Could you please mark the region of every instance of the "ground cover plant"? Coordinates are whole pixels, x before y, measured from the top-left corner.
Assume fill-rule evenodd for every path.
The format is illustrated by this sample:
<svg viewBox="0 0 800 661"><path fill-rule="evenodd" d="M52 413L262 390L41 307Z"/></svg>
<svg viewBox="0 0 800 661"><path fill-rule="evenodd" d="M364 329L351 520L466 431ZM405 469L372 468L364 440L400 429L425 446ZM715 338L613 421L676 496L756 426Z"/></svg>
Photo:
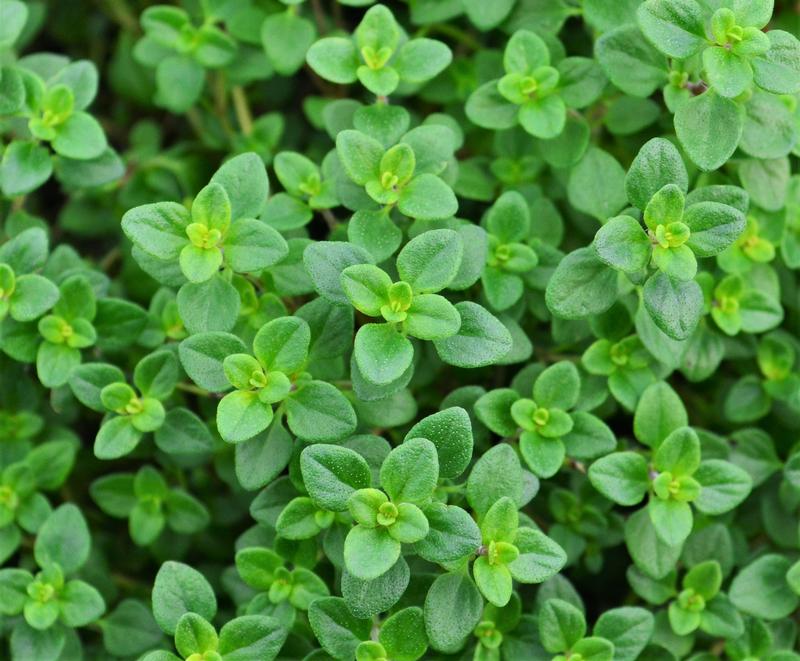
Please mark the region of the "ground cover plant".
<svg viewBox="0 0 800 661"><path fill-rule="evenodd" d="M800 661L800 172L800 17L795 0L203 0L151 0L0 0L0 659L12 661L637 661Z"/></svg>

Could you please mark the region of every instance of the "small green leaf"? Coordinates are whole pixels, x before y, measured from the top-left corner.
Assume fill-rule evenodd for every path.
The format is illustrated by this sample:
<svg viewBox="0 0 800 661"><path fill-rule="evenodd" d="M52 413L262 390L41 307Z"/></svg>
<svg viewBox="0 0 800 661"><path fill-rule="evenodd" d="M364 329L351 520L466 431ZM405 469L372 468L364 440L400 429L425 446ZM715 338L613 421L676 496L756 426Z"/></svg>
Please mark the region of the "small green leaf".
<svg viewBox="0 0 800 661"><path fill-rule="evenodd" d="M152 600L153 614L158 624L166 634L174 635L179 621L185 613L195 613L207 620L212 620L217 610L216 598L210 585L202 574L188 565L171 560L163 563L156 576L153 587Z"/></svg>
<svg viewBox="0 0 800 661"><path fill-rule="evenodd" d="M344 447L316 444L304 449L300 457L300 465L305 485L311 498L322 508L334 511L343 511L347 509L347 500L356 490L369 487L371 482L371 473L368 465L361 455L350 449Z"/></svg>

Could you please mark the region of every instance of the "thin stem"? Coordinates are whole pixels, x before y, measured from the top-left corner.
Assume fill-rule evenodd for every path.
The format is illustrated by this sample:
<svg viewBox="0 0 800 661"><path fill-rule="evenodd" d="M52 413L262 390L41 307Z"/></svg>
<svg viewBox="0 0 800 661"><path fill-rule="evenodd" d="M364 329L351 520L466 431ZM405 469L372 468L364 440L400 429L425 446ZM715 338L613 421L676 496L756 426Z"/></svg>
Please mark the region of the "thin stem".
<svg viewBox="0 0 800 661"><path fill-rule="evenodd" d="M424 36L430 33L438 33L442 35L450 37L459 43L473 50L480 50L484 47L478 40L466 31L451 24L437 23L425 27L418 31L417 36Z"/></svg>
<svg viewBox="0 0 800 661"><path fill-rule="evenodd" d="M26 195L21 195L13 199L11 207L11 211L14 212L21 210L24 206L25 201L26 199Z"/></svg>
<svg viewBox="0 0 800 661"><path fill-rule="evenodd" d="M230 140L235 135L228 118L228 97L226 91L226 82L224 73L220 71L214 75L212 88L214 100L214 113L218 118L223 129Z"/></svg>
<svg viewBox="0 0 800 661"><path fill-rule="evenodd" d="M100 269L104 272L108 272L111 268L122 256L122 252L119 247L115 247L108 252L102 259L99 264Z"/></svg>
<svg viewBox="0 0 800 661"><path fill-rule="evenodd" d="M231 94L238 123L244 135L251 135L253 128L253 120L251 110L244 89L238 85L234 85L231 90Z"/></svg>
<svg viewBox="0 0 800 661"><path fill-rule="evenodd" d="M193 384L185 383L178 383L176 387L178 390L189 393L204 397L208 397L212 396L212 393Z"/></svg>
<svg viewBox="0 0 800 661"><path fill-rule="evenodd" d="M325 13L319 0L311 0L311 5L317 29L320 34L323 34L327 32L327 23Z"/></svg>
<svg viewBox="0 0 800 661"><path fill-rule="evenodd" d="M201 118L199 112L195 106L187 110L186 115L190 125L197 136L202 140L204 132Z"/></svg>
<svg viewBox="0 0 800 661"><path fill-rule="evenodd" d="M121 25L124 29L136 33L140 32L139 23L134 13L133 13L125 0L106 0L106 2L111 18Z"/></svg>
<svg viewBox="0 0 800 661"><path fill-rule="evenodd" d="M321 212L323 218L328 226L330 231L334 231L338 226L338 221L331 211L328 209L322 209Z"/></svg>

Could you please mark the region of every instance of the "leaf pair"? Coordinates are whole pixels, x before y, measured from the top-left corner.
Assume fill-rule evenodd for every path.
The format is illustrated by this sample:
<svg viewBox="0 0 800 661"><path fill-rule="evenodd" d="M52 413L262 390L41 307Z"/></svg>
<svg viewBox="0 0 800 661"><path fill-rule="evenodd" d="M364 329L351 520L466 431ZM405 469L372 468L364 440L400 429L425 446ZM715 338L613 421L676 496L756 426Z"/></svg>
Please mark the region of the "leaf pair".
<svg viewBox="0 0 800 661"><path fill-rule="evenodd" d="M358 80L370 91L379 96L387 96L393 93L401 82L415 84L426 82L445 69L453 57L450 49L443 43L433 39L421 38L406 40L391 11L383 5L378 4L368 10L355 30L353 38L339 37L326 37L313 44L309 49L306 57L311 68L324 79L341 84L349 84Z"/></svg>
<svg viewBox="0 0 800 661"><path fill-rule="evenodd" d="M477 125L492 129L508 129L519 123L525 131L539 139L555 139L565 130L568 108L583 108L594 102L602 92L605 80L602 70L593 60L577 57L565 58L552 67L550 52L544 41L536 33L526 30L517 30L507 43L504 53L503 65L506 73L502 78L485 83L469 97L466 107L467 117Z"/></svg>

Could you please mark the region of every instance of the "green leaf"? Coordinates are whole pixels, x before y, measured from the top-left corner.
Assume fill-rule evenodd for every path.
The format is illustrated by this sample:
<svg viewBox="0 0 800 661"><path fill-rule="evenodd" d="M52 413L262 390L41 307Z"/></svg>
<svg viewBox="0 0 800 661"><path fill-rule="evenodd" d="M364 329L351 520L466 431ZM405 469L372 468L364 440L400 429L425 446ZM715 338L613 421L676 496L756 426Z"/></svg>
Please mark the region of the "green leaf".
<svg viewBox="0 0 800 661"><path fill-rule="evenodd" d="M629 517L625 525L625 539L627 548L637 567L654 578L663 578L674 568L681 554L682 545L670 545L663 541L657 533L646 508L642 508Z"/></svg>
<svg viewBox="0 0 800 661"><path fill-rule="evenodd" d="M464 0L464 7L468 17L472 23L482 31L485 31L498 25L504 20L515 4L513 0L499 0L490 6L486 6L477 0Z"/></svg>
<svg viewBox="0 0 800 661"><path fill-rule="evenodd" d="M768 554L760 557L743 568L734 578L729 591L730 599L735 607L743 613L762 619L771 621L786 617L796 609L800 603L800 596L793 592L785 578L792 564L787 557L777 554Z"/></svg>
<svg viewBox="0 0 800 661"><path fill-rule="evenodd" d="M163 631L170 635L174 635L179 621L185 613L195 613L207 620L213 619L217 610L216 598L212 588L202 574L188 565L173 561L167 561L162 564L155 578L152 595L152 605L154 618Z"/></svg>
<svg viewBox="0 0 800 661"><path fill-rule="evenodd" d="M700 464L701 451L699 439L696 432L688 427L681 427L671 432L658 446L653 456L652 461L654 468L659 471L668 471L676 477L693 475Z"/></svg>
<svg viewBox="0 0 800 661"><path fill-rule="evenodd" d="M88 528L84 517L77 505L69 504L64 504L53 511L38 531L34 548L34 555L38 564L43 567L46 563L57 563L65 573L72 573L82 567L86 562L89 556L91 540Z"/></svg>
<svg viewBox="0 0 800 661"><path fill-rule="evenodd" d="M0 44L4 49L8 47L12 46L22 32L28 19L29 13L28 6L24 3L16 0L12 0L4 4L4 24L0 33Z"/></svg>
<svg viewBox="0 0 800 661"><path fill-rule="evenodd" d="M416 607L409 607L394 613L383 622L379 635L379 641L391 658L400 661L415 661L425 655L428 645L422 608Z"/></svg>
<svg viewBox="0 0 800 661"><path fill-rule="evenodd" d="M599 636L611 642L614 647L614 659L621 661L635 661L649 642L654 629L654 619L652 614L644 608L636 607L621 607L605 611L598 619L593 630L594 636Z"/></svg>
<svg viewBox="0 0 800 661"><path fill-rule="evenodd" d="M402 232L391 219L390 215L383 210L377 211L359 210L351 218L347 228L349 241L369 252L377 262L385 261L396 251L402 241Z"/></svg>
<svg viewBox="0 0 800 661"><path fill-rule="evenodd" d="M401 598L409 583L410 577L410 571L406 560L401 556L392 568L378 578L370 581L366 581L357 578L345 570L342 576L341 589L348 608L353 615L360 618L370 618L379 613L387 611Z"/></svg>
<svg viewBox="0 0 800 661"><path fill-rule="evenodd" d="M179 347L179 355L183 368L191 379L200 387L213 392L223 392L231 388L223 368L223 362L226 357L233 354L246 352L246 348L243 342L235 335L219 332L209 332L196 334L182 341Z"/></svg>
<svg viewBox="0 0 800 661"><path fill-rule="evenodd" d="M80 580L72 580L67 582L59 598L62 620L67 626L76 627L84 626L98 620L104 613L106 609L106 604L100 593L92 585Z"/></svg>
<svg viewBox="0 0 800 661"><path fill-rule="evenodd" d="M282 424L273 421L269 428L264 432L247 441L235 445L235 466L236 476L240 484L246 489L253 490L264 486L276 478L288 464L291 458L293 449L293 440Z"/></svg>
<svg viewBox="0 0 800 661"><path fill-rule="evenodd" d="M158 645L163 635L153 618L148 607L140 601L133 599L123 599L108 616L103 619L101 624L104 646L109 653L121 656L139 654Z"/></svg>
<svg viewBox="0 0 800 661"><path fill-rule="evenodd" d="M359 131L351 130L340 131L336 138L337 155L347 174L354 183L362 185L379 177L379 165L384 152L379 142Z"/></svg>
<svg viewBox="0 0 800 661"><path fill-rule="evenodd" d="M491 603L499 607L505 606L511 598L513 581L509 569L503 564L490 564L485 556L479 556L473 564L473 574L477 585L484 597Z"/></svg>
<svg viewBox="0 0 800 661"><path fill-rule="evenodd" d="M692 334L700 319L703 309L703 296L699 285L693 280L684 281L676 279L662 272L657 272L650 277L645 284L643 291L643 305L656 326L669 337L676 340L685 340Z"/></svg>
<svg viewBox="0 0 800 661"><path fill-rule="evenodd" d="M326 80L340 84L354 83L357 79L356 71L359 65L357 49L350 39L339 37L329 37L318 40L308 50L306 57L309 66L319 75Z"/></svg>
<svg viewBox="0 0 800 661"><path fill-rule="evenodd" d="M560 74L559 87L559 94L568 108L584 108L595 102L601 95L607 83L603 70L594 59L585 57L567 57L559 62L557 68Z"/></svg>
<svg viewBox="0 0 800 661"><path fill-rule="evenodd" d="M586 623L583 613L573 605L561 599L548 599L542 606L539 616L539 635L542 646L548 651L555 653L569 650L586 634Z"/></svg>
<svg viewBox="0 0 800 661"><path fill-rule="evenodd" d="M668 72L667 59L646 40L636 25L615 22L595 41L595 55L600 65L611 82L624 93L643 98L648 97L666 82ZM601 2L598 9L611 10L617 6ZM585 7L588 21L589 7L588 2Z"/></svg>
<svg viewBox="0 0 800 661"><path fill-rule="evenodd" d="M511 128L517 124L519 107L507 101L498 91L497 80L492 80L482 85L469 96L465 108L466 115L471 122L478 126L489 129L502 130Z"/></svg>
<svg viewBox="0 0 800 661"><path fill-rule="evenodd" d="M389 288L393 285L391 279L387 273L378 267L371 264L356 264L343 269L340 277L342 289L353 306L366 315L376 317L381 316L381 308L388 303Z"/></svg>
<svg viewBox="0 0 800 661"><path fill-rule="evenodd" d="M706 45L704 19L700 5L692 0L647 0L637 10L637 21L644 34L651 43L668 57L680 59L686 59L697 53Z"/></svg>
<svg viewBox="0 0 800 661"><path fill-rule="evenodd" d="M439 476L446 478L456 478L466 469L472 457L473 440L471 423L467 413L462 407L450 407L424 418L418 422L406 433L405 440L420 438L425 438L432 442L438 455Z"/></svg>
<svg viewBox="0 0 800 661"><path fill-rule="evenodd" d="M186 228L191 221L190 213L184 206L171 202L161 202L136 207L126 212L122 219L122 228L128 238L139 248L148 254L162 260L176 260L182 248L188 244L188 238L186 234Z"/></svg>
<svg viewBox="0 0 800 661"><path fill-rule="evenodd" d="M511 334L503 324L483 307L470 301L463 301L454 305L461 317L461 324L457 334L434 341L437 353L448 364L466 368L480 367L498 363L512 348Z"/></svg>
<svg viewBox="0 0 800 661"><path fill-rule="evenodd" d="M484 607L484 603L480 593L467 573L446 573L437 577L429 589L425 599L424 616L426 631L431 645L434 649L447 653L458 652L480 620Z"/></svg>
<svg viewBox="0 0 800 661"><path fill-rule="evenodd" d="M414 353L413 346L409 340L398 332L391 324L367 324L361 327L355 337L354 352L354 358L364 378L376 385L386 385L400 378L412 362Z"/></svg>
<svg viewBox="0 0 800 661"><path fill-rule="evenodd" d="M456 506L449 506L438 503L432 503L423 510L429 525L429 531L425 538L417 542L414 547L415 552L421 557L429 561L441 564L455 562L474 553L481 543L480 531L471 516L464 510Z"/></svg>
<svg viewBox="0 0 800 661"><path fill-rule="evenodd" d="M23 322L31 321L38 318L48 310L58 301L60 294L59 289L48 278L35 274L26 274L16 278L14 291L10 299L9 312L16 321Z"/></svg>
<svg viewBox="0 0 800 661"><path fill-rule="evenodd" d="M737 638L743 635L745 629L742 617L725 594L721 593L708 603L706 608L701 615L700 629L709 634L729 638Z"/></svg>
<svg viewBox="0 0 800 661"><path fill-rule="evenodd" d="M524 130L535 137L546 140L555 138L561 134L565 126L567 115L567 108L562 98L557 95L552 95L539 99L527 101L519 108L518 120Z"/></svg>
<svg viewBox="0 0 800 661"><path fill-rule="evenodd" d="M616 438L609 426L599 418L583 411L575 411L569 415L573 424L572 430L562 438L568 455L579 459L590 459L607 454L616 447Z"/></svg>
<svg viewBox="0 0 800 661"><path fill-rule="evenodd" d="M770 44L769 50L762 56L754 58L752 62L755 84L767 91L777 94L793 94L800 90L800 43L795 36L788 32L781 30L770 30L767 34Z"/></svg>
<svg viewBox="0 0 800 661"><path fill-rule="evenodd" d="M264 165L260 156L252 151L236 156L225 162L212 176L210 183L221 185L225 190L231 205L231 216L233 220L245 218L258 218L262 212L269 194L269 183Z"/></svg>
<svg viewBox="0 0 800 661"><path fill-rule="evenodd" d="M741 212L730 206L713 202L702 202L689 206L685 211L683 220L691 231L687 244L698 257L709 257L720 253L733 243L745 229L745 217Z"/></svg>
<svg viewBox="0 0 800 661"><path fill-rule="evenodd" d="M539 406L550 408L560 408L566 410L573 408L577 402L580 394L581 384L580 376L574 364L568 361L561 361L546 368L537 378L534 384L533 391L534 399Z"/></svg>
<svg viewBox="0 0 800 661"><path fill-rule="evenodd" d="M384 527L368 528L357 524L347 535L344 546L344 559L347 570L354 576L363 580L373 580L390 570L400 556L401 544L389 535Z"/></svg>
<svg viewBox="0 0 800 661"><path fill-rule="evenodd" d="M405 331L411 336L425 340L439 340L451 337L458 332L462 322L458 310L445 298L436 294L421 294L413 297L411 305L407 311L407 317L404 323Z"/></svg>
<svg viewBox="0 0 800 661"><path fill-rule="evenodd" d="M244 661L271 661L277 657L287 638L288 630L280 624L275 618L259 615L244 615L227 622L220 631L218 652L225 659L234 659Z"/></svg>
<svg viewBox="0 0 800 661"><path fill-rule="evenodd" d="M300 455L300 466L305 486L310 496L320 508L335 511L343 511L347 509L348 498L357 490L369 487L371 482L371 473L368 465L361 455L346 447L317 444L306 447Z"/></svg>
<svg viewBox="0 0 800 661"><path fill-rule="evenodd" d="M527 30L519 30L513 34L506 45L504 52L503 65L507 73L515 73L526 74L531 72L536 68L550 63L550 56L546 45L542 38L534 32Z"/></svg>
<svg viewBox="0 0 800 661"><path fill-rule="evenodd" d="M0 166L0 188L5 196L12 197L26 194L36 189L48 180L52 172L52 164L50 155L46 147L32 142L14 141L5 148Z"/></svg>
<svg viewBox="0 0 800 661"><path fill-rule="evenodd" d="M248 440L266 429L273 420L273 411L271 405L260 400L257 392L237 390L226 395L220 401L217 408L216 421L219 433L223 440L232 443L238 443Z"/></svg>
<svg viewBox="0 0 800 661"><path fill-rule="evenodd" d="M181 55L170 55L159 62L156 68L156 77L157 91L156 102L161 106L176 114L184 113L190 109L197 101L202 91L205 76L203 68L191 58Z"/></svg>
<svg viewBox="0 0 800 661"><path fill-rule="evenodd" d="M321 442L339 441L354 433L357 421L356 415L348 399L332 384L321 381L311 381L290 395L286 400L287 422L291 431L301 438L312 441Z"/></svg>
<svg viewBox="0 0 800 661"><path fill-rule="evenodd" d="M665 382L658 382L651 385L645 390L640 399L635 411L633 427L636 438L642 443L652 448L657 448L668 435L678 429L688 425L688 418L686 410L680 398L670 385Z"/></svg>
<svg viewBox="0 0 800 661"><path fill-rule="evenodd" d="M207 651L216 651L219 641L216 631L210 623L200 616L194 613L185 613L179 620L176 628L175 641L176 648L181 655L187 658L193 654L203 654Z"/></svg>
<svg viewBox="0 0 800 661"><path fill-rule="evenodd" d="M688 588L693 590L707 601L709 601L716 596L720 589L723 577L719 563L714 560L710 560L698 564L692 567L685 575L682 584L684 588Z"/></svg>
<svg viewBox="0 0 800 661"><path fill-rule="evenodd" d="M282 317L268 322L260 328L253 341L253 352L266 371L279 371L290 374L300 371L304 365L307 357L311 338L311 332L308 324L304 319L297 317Z"/></svg>
<svg viewBox="0 0 800 661"><path fill-rule="evenodd" d="M117 416L108 420L101 426L95 439L94 448L95 456L101 459L115 459L126 455L133 451L142 439L142 432L134 426L132 416Z"/></svg>
<svg viewBox="0 0 800 661"><path fill-rule="evenodd" d="M367 251L360 247L346 242L318 242L310 244L303 254L304 265L320 295L332 302L342 305L350 305L350 301L342 287L340 279L342 272L350 265L372 263L373 259Z"/></svg>
<svg viewBox="0 0 800 661"><path fill-rule="evenodd" d="M451 188L440 178L433 174L425 173L413 178L401 191L398 203L398 210L405 215L418 220L434 220L450 218L455 215L458 210L458 201Z"/></svg>
<svg viewBox="0 0 800 661"><path fill-rule="evenodd" d="M508 565L511 574L514 579L523 583L541 583L555 575L563 568L567 561L567 556L563 549L554 541L539 530L523 527L518 530L514 542L519 551L519 556Z"/></svg>
<svg viewBox="0 0 800 661"><path fill-rule="evenodd" d="M727 461L716 459L710 459L701 463L694 476L702 488L699 496L694 502L695 507L703 513L715 515L724 513L739 505L750 493L752 486L752 479L743 469Z"/></svg>
<svg viewBox="0 0 800 661"><path fill-rule="evenodd" d="M62 627L53 626L48 629L40 630L34 628L21 620L13 629L10 638L10 646L12 658L18 659L33 658L44 661L57 661L65 647L65 631Z"/></svg>
<svg viewBox="0 0 800 661"><path fill-rule="evenodd" d="M579 248L566 256L558 265L547 286L546 293L546 305L555 315L567 319L579 319L601 313L611 307L617 298L617 276L615 271L601 261L592 248Z"/></svg>
<svg viewBox="0 0 800 661"><path fill-rule="evenodd" d="M405 502L417 504L425 504L430 500L437 483L439 472L437 450L432 442L424 438L410 438L391 452L384 461L381 467L380 476L381 485L391 500L396 503Z"/></svg>
<svg viewBox="0 0 800 661"><path fill-rule="evenodd" d="M236 273L248 273L261 271L281 261L288 253L288 245L278 232L261 221L249 218L244 218L233 223L225 239L225 260Z"/></svg>
<svg viewBox="0 0 800 661"><path fill-rule="evenodd" d="M593 246L598 256L605 264L628 273L635 273L645 268L648 264L652 251L652 245L646 233L638 221L631 217L622 215L609 219L597 233L593 242Z"/></svg>
<svg viewBox="0 0 800 661"><path fill-rule="evenodd" d="M173 352L166 350L161 350L148 355L137 363L133 377L134 383L143 396L164 400L173 392L179 377L179 367L177 358Z"/></svg>
<svg viewBox="0 0 800 661"><path fill-rule="evenodd" d="M425 82L435 77L449 65L452 59L452 53L447 45L437 40L426 38L416 38L408 41L399 49L397 57L393 64L402 80L413 83Z"/></svg>
<svg viewBox="0 0 800 661"><path fill-rule="evenodd" d="M626 181L625 172L617 160L608 153L598 148L590 148L578 164L572 168L567 186L567 193L570 204L578 210L593 216L602 222L619 212L626 203L625 183Z"/></svg>
<svg viewBox="0 0 800 661"><path fill-rule="evenodd" d="M302 65L306 58L306 54L316 35L316 30L312 22L304 18L288 12L280 12L267 17L261 25L261 40L266 53L278 74L286 76L294 74Z"/></svg>
<svg viewBox="0 0 800 661"><path fill-rule="evenodd" d="M616 503L628 506L637 504L642 501L648 490L650 484L647 461L642 455L632 452L616 452L603 457L592 463L589 470L589 478L593 486L605 496Z"/></svg>
<svg viewBox="0 0 800 661"><path fill-rule="evenodd" d="M743 111L733 100L720 96L710 90L700 95L693 97L680 104L675 112L675 129L682 146L687 154L697 166L706 171L718 169L731 157L739 142L743 128Z"/></svg>
<svg viewBox="0 0 800 661"><path fill-rule="evenodd" d="M491 448L480 457L473 467L467 482L466 498L476 512L483 514L499 499L506 496L518 503L523 499L523 474L518 455L509 444L501 443Z"/></svg>
<svg viewBox="0 0 800 661"><path fill-rule="evenodd" d="M768 294L757 289L747 289L739 300L739 312L741 316L741 329L747 333L761 333L776 327L781 321L783 317L783 310L779 302Z"/></svg>
<svg viewBox="0 0 800 661"><path fill-rule="evenodd" d="M323 648L336 659L354 658L356 649L360 642L369 638L371 626L371 620L354 617L348 609L343 599L336 597L323 597L313 601L308 611L309 622L313 631Z"/></svg>
<svg viewBox="0 0 800 661"><path fill-rule="evenodd" d="M203 249L191 244L186 246L181 250L179 261L182 273L191 283L203 283L209 280L216 275L219 271L223 261L223 256L221 251L215 248L209 249Z"/></svg>
<svg viewBox="0 0 800 661"><path fill-rule="evenodd" d="M733 98L738 96L751 86L753 79L753 71L748 60L732 52L720 47L711 47L703 50L703 63L710 87L723 97Z"/></svg>
<svg viewBox="0 0 800 661"><path fill-rule="evenodd" d="M657 534L662 541L671 546L676 546L682 544L690 534L693 523L692 511L688 503L675 500L662 500L658 498L651 498L647 507L650 518Z"/></svg>
<svg viewBox="0 0 800 661"><path fill-rule="evenodd" d="M672 184L678 187L685 194L688 189L688 175L682 158L676 147L668 140L661 138L653 138L641 147L626 176L625 183L626 194L631 203L643 211L653 196L666 185Z"/></svg>
<svg viewBox="0 0 800 661"><path fill-rule="evenodd" d="M74 112L56 131L56 137L51 143L54 150L61 156L78 160L85 160L99 157L106 149L108 145L103 129L94 117L84 112Z"/></svg>
<svg viewBox="0 0 800 661"><path fill-rule="evenodd" d="M535 431L524 431L520 438L520 452L530 468L539 478L549 478L556 474L563 465L566 452L564 444L559 437L547 438Z"/></svg>

